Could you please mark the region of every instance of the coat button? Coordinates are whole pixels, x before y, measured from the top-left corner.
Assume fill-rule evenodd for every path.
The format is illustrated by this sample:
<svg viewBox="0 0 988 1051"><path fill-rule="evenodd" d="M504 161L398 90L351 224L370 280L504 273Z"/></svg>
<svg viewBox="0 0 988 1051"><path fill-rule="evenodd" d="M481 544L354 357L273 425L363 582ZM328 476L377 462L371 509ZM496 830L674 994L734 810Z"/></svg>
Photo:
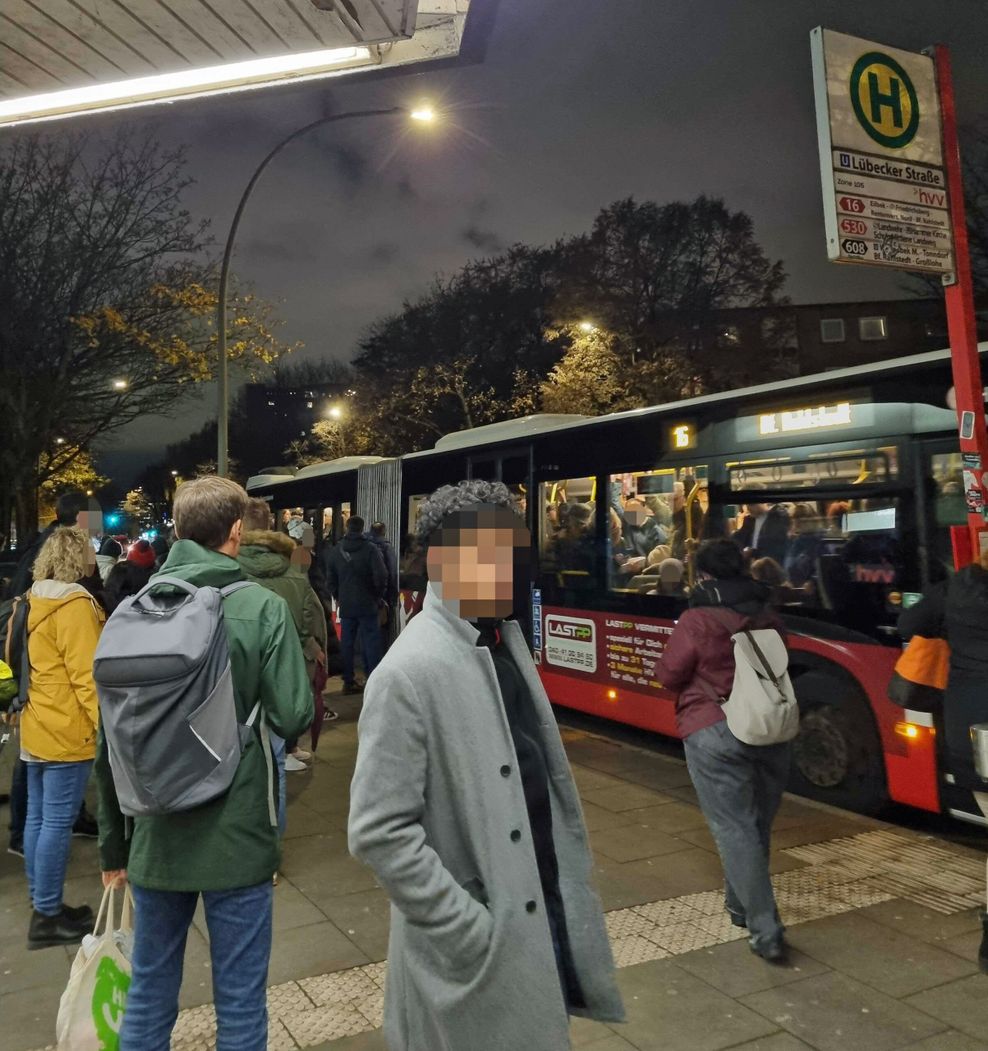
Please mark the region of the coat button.
<svg viewBox="0 0 988 1051"><path fill-rule="evenodd" d="M512 842L518 842L521 838L521 831L516 829L511 831L510 836Z"/></svg>
<svg viewBox="0 0 988 1051"><path fill-rule="evenodd" d="M511 773L511 767L506 764L500 767L500 772L501 776L507 778Z"/></svg>
<svg viewBox="0 0 988 1051"><path fill-rule="evenodd" d="M525 906L527 913L535 913L537 906L536 900L529 900Z"/></svg>

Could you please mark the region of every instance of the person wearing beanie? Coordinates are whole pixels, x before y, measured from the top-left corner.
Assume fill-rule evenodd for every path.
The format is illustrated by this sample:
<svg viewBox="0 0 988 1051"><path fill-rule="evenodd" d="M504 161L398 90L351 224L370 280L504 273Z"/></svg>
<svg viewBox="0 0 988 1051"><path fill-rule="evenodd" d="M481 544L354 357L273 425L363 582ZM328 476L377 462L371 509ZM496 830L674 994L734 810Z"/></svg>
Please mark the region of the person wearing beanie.
<svg viewBox="0 0 988 1051"><path fill-rule="evenodd" d="M156 554L149 541L145 539L141 539L132 544L127 555L127 560L139 567L144 569L153 570L156 559Z"/></svg>
<svg viewBox="0 0 988 1051"><path fill-rule="evenodd" d="M104 593L104 600L107 611L110 615L125 598L135 595L147 584L155 570L156 555L147 540L140 540L131 546L126 559L117 563L110 571L107 577Z"/></svg>
<svg viewBox="0 0 988 1051"><path fill-rule="evenodd" d="M99 551L96 556L96 563L104 586L111 570L122 556L122 547L113 537L105 537L102 541Z"/></svg>

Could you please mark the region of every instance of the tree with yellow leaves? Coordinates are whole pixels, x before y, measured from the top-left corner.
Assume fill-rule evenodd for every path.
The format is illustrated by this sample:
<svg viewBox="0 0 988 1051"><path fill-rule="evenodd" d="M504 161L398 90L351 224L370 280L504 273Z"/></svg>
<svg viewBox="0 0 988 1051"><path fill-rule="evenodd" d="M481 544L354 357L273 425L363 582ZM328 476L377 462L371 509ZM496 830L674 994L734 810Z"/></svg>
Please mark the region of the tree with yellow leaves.
<svg viewBox="0 0 988 1051"><path fill-rule="evenodd" d="M212 377L216 358L216 273L209 257L205 223L194 220L180 202L189 181L182 151L166 151L152 141L125 134L105 143L86 138L15 137L0 153L0 352L0 547L4 546L15 509L19 535L30 535L38 520L38 492L115 431L138 418L168 412L198 384ZM247 293L231 296L228 354L248 375L269 365L289 348L277 339L271 307Z"/></svg>

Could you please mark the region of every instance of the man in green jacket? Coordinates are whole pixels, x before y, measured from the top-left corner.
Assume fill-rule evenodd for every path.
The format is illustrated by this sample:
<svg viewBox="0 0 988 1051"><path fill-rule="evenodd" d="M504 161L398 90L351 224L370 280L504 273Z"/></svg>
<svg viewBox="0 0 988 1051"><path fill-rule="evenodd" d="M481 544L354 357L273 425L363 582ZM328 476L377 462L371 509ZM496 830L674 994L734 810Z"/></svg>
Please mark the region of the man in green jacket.
<svg viewBox="0 0 988 1051"><path fill-rule="evenodd" d="M272 784L267 738L256 723L228 793L187 812L134 819L128 837L117 803L105 742L100 734L96 762L100 802L100 852L104 886L130 879L136 906L131 984L120 1039L120 1051L168 1051L171 1031L176 1021L186 938L201 893L209 932L219 1047L263 1051L267 1040L266 983L272 931L272 875L281 863L278 830L270 823ZM298 736L313 719L312 695L297 632L285 601L265 588L253 587L236 591L223 602L238 717L243 724L258 700L268 726L284 737ZM220 588L244 578L237 558L248 497L240 485L217 476L187 482L178 489L174 504L176 541L161 572L198 585Z"/></svg>

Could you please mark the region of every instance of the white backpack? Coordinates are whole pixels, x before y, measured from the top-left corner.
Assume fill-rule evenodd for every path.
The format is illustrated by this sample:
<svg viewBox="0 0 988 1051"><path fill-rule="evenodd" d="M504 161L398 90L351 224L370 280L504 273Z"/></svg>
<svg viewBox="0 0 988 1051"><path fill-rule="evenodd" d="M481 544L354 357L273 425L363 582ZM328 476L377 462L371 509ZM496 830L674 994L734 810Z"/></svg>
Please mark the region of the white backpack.
<svg viewBox="0 0 988 1051"><path fill-rule="evenodd" d="M794 738L799 730L799 710L788 670L788 652L780 633L773 628L745 629L731 635L734 646L735 674L730 694L726 699L716 695L712 686L700 680L722 706L729 729L737 739L749 745L764 746L786 742Z"/></svg>

